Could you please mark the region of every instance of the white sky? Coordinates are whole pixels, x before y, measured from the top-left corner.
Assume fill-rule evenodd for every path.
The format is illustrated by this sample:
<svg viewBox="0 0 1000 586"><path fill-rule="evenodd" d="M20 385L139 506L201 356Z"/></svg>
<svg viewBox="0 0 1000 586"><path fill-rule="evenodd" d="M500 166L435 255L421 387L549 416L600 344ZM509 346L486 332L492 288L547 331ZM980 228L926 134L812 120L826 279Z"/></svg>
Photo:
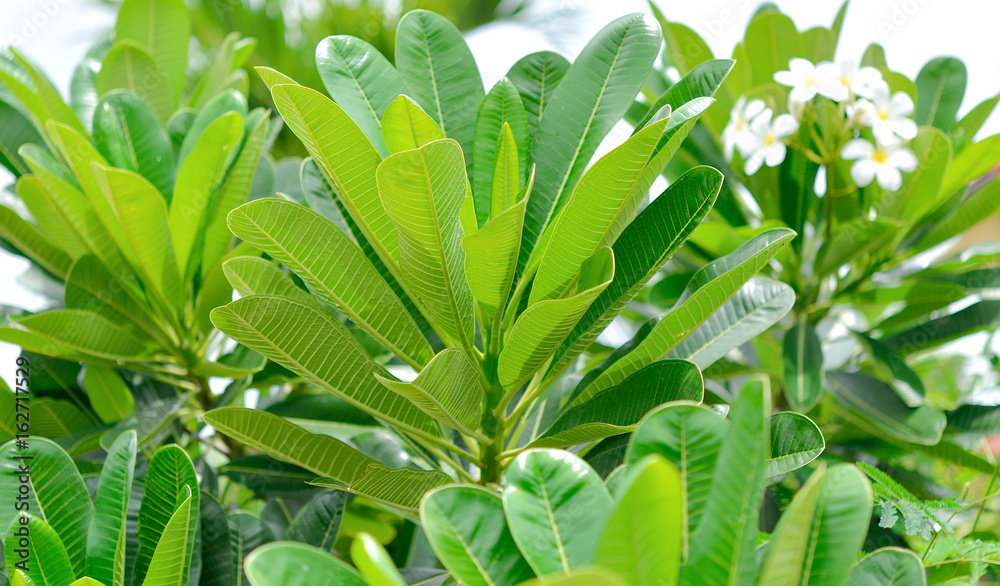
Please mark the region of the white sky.
<svg viewBox="0 0 1000 586"><path fill-rule="evenodd" d="M1000 21L1000 2L989 0L854 0L848 10L837 57L858 59L870 42L880 42L885 48L889 66L913 78L925 62L938 55L952 55L964 60L971 74L962 113L1000 91L1000 41L995 24ZM571 59L600 27L619 15L648 10L645 0L541 0L528 16L534 21L533 29L510 23L488 25L467 35L489 89L521 56L543 49L558 50ZM94 0L0 0L0 46L15 44L46 71L65 94L72 72L93 40L113 25L114 13ZM743 34L747 21L761 3L757 0L656 0L668 19L690 26L706 39L716 56L727 57ZM15 278L28 267L24 260L0 250L0 303L38 310L44 301L17 283ZM791 16L800 30L832 23L841 0L780 0L775 3ZM0 377L12 382L16 347L0 342ZM984 129L986 135L1000 131L1000 116L994 113ZM0 186L9 182L9 176L0 171Z"/></svg>

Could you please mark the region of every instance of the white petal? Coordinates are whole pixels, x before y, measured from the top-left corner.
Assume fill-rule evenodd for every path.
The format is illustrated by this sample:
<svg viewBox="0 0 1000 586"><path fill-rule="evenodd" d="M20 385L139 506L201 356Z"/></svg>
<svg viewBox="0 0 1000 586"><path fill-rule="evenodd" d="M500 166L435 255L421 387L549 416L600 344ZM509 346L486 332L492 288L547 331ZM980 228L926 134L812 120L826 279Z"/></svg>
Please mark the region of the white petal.
<svg viewBox="0 0 1000 586"><path fill-rule="evenodd" d="M800 83L802 77L790 71L779 71L774 73L773 77L774 81L782 85L792 87Z"/></svg>
<svg viewBox="0 0 1000 586"><path fill-rule="evenodd" d="M734 119L744 115L746 107L746 100L744 96L740 96L732 108L730 114L730 119Z"/></svg>
<svg viewBox="0 0 1000 586"><path fill-rule="evenodd" d="M773 127L774 132L777 137L783 138L792 134L798 130L799 124L795 117L789 114L782 114L777 117L774 122Z"/></svg>
<svg viewBox="0 0 1000 586"><path fill-rule="evenodd" d="M786 147L782 142L778 142L767 148L765 153L766 157L766 163L768 167L774 167L781 164L785 157L786 153Z"/></svg>
<svg viewBox="0 0 1000 586"><path fill-rule="evenodd" d="M815 85L808 86L804 85L798 85L793 88L790 94L790 98L796 101L803 102L808 102L817 94L817 86Z"/></svg>
<svg viewBox="0 0 1000 586"><path fill-rule="evenodd" d="M911 115L914 110L914 105L912 100L908 94L901 92L895 92L891 97L889 105L889 110L892 115L905 117Z"/></svg>
<svg viewBox="0 0 1000 586"><path fill-rule="evenodd" d="M747 120L753 119L765 109L765 102L760 99L754 99L747 103L744 115Z"/></svg>
<svg viewBox="0 0 1000 586"><path fill-rule="evenodd" d="M764 147L761 137L750 132L745 131L737 134L734 141L736 148L744 159L747 159L750 154Z"/></svg>
<svg viewBox="0 0 1000 586"><path fill-rule="evenodd" d="M877 107L887 106L889 101L889 87L887 83L881 80L880 82L872 84L871 96L871 100Z"/></svg>
<svg viewBox="0 0 1000 586"><path fill-rule="evenodd" d="M862 138L856 138L846 143L841 151L841 157L847 160L858 159L869 159L875 150L874 146L868 141Z"/></svg>
<svg viewBox="0 0 1000 586"><path fill-rule="evenodd" d="M856 161L851 168L851 176L856 185L860 187L864 187L870 184L874 178L876 173L877 165L869 160L865 159Z"/></svg>
<svg viewBox="0 0 1000 586"><path fill-rule="evenodd" d="M902 179L901 173L894 167L887 165L878 166L876 173L879 186L888 191L896 191L901 187Z"/></svg>
<svg viewBox="0 0 1000 586"><path fill-rule="evenodd" d="M838 79L824 80L819 86L819 94L836 102L841 102L847 99L849 95L848 88Z"/></svg>
<svg viewBox="0 0 1000 586"><path fill-rule="evenodd" d="M835 80L839 81L843 73L840 66L831 62L822 62L817 65L815 75L818 80Z"/></svg>
<svg viewBox="0 0 1000 586"><path fill-rule="evenodd" d="M875 119L875 123L872 127L872 132L877 144L887 147L891 147L899 143L899 139L893 131L892 125L879 119Z"/></svg>
<svg viewBox="0 0 1000 586"><path fill-rule="evenodd" d="M915 170L918 164L918 161L914 153L909 148L901 147L886 159L888 164L900 170L909 172Z"/></svg>
<svg viewBox="0 0 1000 586"><path fill-rule="evenodd" d="M766 107L760 114L756 116L750 124L751 131L756 134L763 134L767 132L770 127L771 119L773 115L773 111Z"/></svg>
<svg viewBox="0 0 1000 586"><path fill-rule="evenodd" d="M758 150L746 159L744 167L745 174L752 175L756 173L761 167L765 158L765 154L763 150Z"/></svg>
<svg viewBox="0 0 1000 586"><path fill-rule="evenodd" d="M807 59L797 57L791 59L789 62L789 70L792 72L802 76L813 75L815 74L815 65Z"/></svg>
<svg viewBox="0 0 1000 586"><path fill-rule="evenodd" d="M908 140L913 139L917 134L918 129L917 125L914 121L907 118L896 118L887 122L886 125L902 138Z"/></svg>

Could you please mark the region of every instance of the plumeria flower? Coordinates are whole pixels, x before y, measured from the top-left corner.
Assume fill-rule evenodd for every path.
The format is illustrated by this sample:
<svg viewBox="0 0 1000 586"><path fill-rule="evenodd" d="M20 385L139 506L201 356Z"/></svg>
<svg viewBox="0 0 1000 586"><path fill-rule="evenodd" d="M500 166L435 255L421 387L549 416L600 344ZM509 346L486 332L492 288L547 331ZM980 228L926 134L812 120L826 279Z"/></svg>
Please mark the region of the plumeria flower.
<svg viewBox="0 0 1000 586"><path fill-rule="evenodd" d="M786 114L779 115L772 123L773 111L766 109L750 122L750 134L743 146L746 152L741 151L745 159L744 171L748 175L752 175L758 171L765 162L770 168L781 164L786 154L786 147L782 139L796 132L798 128L798 123L793 116Z"/></svg>
<svg viewBox="0 0 1000 586"><path fill-rule="evenodd" d="M855 161L851 168L851 177L859 187L869 186L873 179L877 179L878 185L888 191L896 191L901 187L902 183L901 171L909 172L916 169L918 162L913 152L901 144L898 140L885 144L879 144L875 145L863 138L856 138L846 143L841 152L841 156L845 159Z"/></svg>
<svg viewBox="0 0 1000 586"><path fill-rule="evenodd" d="M865 99L859 100L856 105L859 121L864 125L870 127L877 141L886 144L896 141L897 136L902 139L909 140L915 137L917 133L917 125L912 119L908 118L914 111L914 105L912 99L904 92L896 92L890 96L889 85L883 82L874 86L869 100Z"/></svg>
<svg viewBox="0 0 1000 586"><path fill-rule="evenodd" d="M789 114L797 121L801 121L805 107L805 103L794 99L790 93L787 99L787 109Z"/></svg>
<svg viewBox="0 0 1000 586"><path fill-rule="evenodd" d="M817 76L822 80L818 89L819 94L837 102L841 102L857 96L870 97L875 86L883 82L881 73L873 67L859 67L858 61L843 61L838 63L824 62L817 67Z"/></svg>
<svg viewBox="0 0 1000 586"><path fill-rule="evenodd" d="M724 154L727 161L732 161L735 148L746 139L749 133L749 123L766 108L763 100L755 99L748 102L744 97L740 97L730 112L730 118L722 134Z"/></svg>
<svg viewBox="0 0 1000 586"><path fill-rule="evenodd" d="M825 79L820 77L821 70L808 60L801 58L792 58L789 62L789 69L776 72L772 78L779 84L793 88L790 93L790 98L798 102L808 102L816 95ZM829 74L829 70L824 70L825 74Z"/></svg>

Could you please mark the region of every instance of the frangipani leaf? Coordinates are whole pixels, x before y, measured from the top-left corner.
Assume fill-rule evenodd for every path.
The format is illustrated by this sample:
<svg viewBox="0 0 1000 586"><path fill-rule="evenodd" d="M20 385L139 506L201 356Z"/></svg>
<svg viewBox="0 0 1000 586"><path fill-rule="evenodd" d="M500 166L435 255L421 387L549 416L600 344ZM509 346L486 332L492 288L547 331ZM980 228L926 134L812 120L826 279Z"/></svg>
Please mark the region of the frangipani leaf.
<svg viewBox="0 0 1000 586"><path fill-rule="evenodd" d="M923 586L927 583L926 573L921 559L911 550L898 547L884 547L876 550L855 564L848 577L848 583L854 586Z"/></svg>
<svg viewBox="0 0 1000 586"><path fill-rule="evenodd" d="M770 416L770 457L767 463L766 474L769 478L801 468L819 456L825 448L825 440L818 426L806 416L792 412L781 412Z"/></svg>
<svg viewBox="0 0 1000 586"><path fill-rule="evenodd" d="M431 142L446 138L444 132L437 123L406 95L400 95L389 104L385 111L381 121L381 135L389 153L395 154L407 150L419 148Z"/></svg>
<svg viewBox="0 0 1000 586"><path fill-rule="evenodd" d="M823 354L820 341L812 325L804 321L798 323L787 331L783 343L783 352L785 395L791 407L800 412L807 412L813 408L823 396L822 377Z"/></svg>
<svg viewBox="0 0 1000 586"><path fill-rule="evenodd" d="M110 586L122 586L124 582L125 564L126 513L131 492L136 456L137 439L135 431L128 431L118 436L108 451L102 470L87 542L87 575Z"/></svg>
<svg viewBox="0 0 1000 586"><path fill-rule="evenodd" d="M470 586L513 586L534 576L513 538L504 515L503 502L495 492L476 486L444 486L428 493L421 503L420 512L422 525L432 546L444 565L455 578Z"/></svg>
<svg viewBox="0 0 1000 586"><path fill-rule="evenodd" d="M280 541L271 543L254 550L246 559L246 573L252 586L365 586L368 584L355 569L331 554L315 547L294 541ZM302 568L309 568L307 572Z"/></svg>
<svg viewBox="0 0 1000 586"><path fill-rule="evenodd" d="M860 372L827 372L828 379L833 383L830 388L834 395L855 421L878 435L884 434L891 438L921 445L935 445L940 440L946 424L945 414L938 409L927 404L914 408L907 406L887 384L869 375Z"/></svg>
<svg viewBox="0 0 1000 586"><path fill-rule="evenodd" d="M6 529L4 544L5 555L4 559L9 576L19 575L14 578L16 584L18 579L24 584L35 586L64 586L75 580L74 570L67 552L55 530L41 518L21 511ZM22 529L29 537L17 535ZM26 562L24 566L15 566L18 561Z"/></svg>

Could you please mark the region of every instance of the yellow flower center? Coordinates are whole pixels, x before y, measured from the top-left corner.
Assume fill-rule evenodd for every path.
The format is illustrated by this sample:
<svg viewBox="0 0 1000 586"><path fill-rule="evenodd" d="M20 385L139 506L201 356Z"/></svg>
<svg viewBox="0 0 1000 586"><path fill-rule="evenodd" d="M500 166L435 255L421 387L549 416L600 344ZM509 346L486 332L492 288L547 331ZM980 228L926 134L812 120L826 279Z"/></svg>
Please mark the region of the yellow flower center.
<svg viewBox="0 0 1000 586"><path fill-rule="evenodd" d="M773 146L777 141L777 137L771 132L769 132L764 135L763 140L764 145L767 147Z"/></svg>
<svg viewBox="0 0 1000 586"><path fill-rule="evenodd" d="M873 153L872 157L872 161L880 165L885 164L889 158L887 152L880 148Z"/></svg>
<svg viewBox="0 0 1000 586"><path fill-rule="evenodd" d="M877 115L879 119L883 121L887 121L889 118L889 114L888 110L884 108L881 108L877 110Z"/></svg>
<svg viewBox="0 0 1000 586"><path fill-rule="evenodd" d="M816 85L817 81L815 77L813 75L809 75L804 78L804 85L808 87Z"/></svg>

